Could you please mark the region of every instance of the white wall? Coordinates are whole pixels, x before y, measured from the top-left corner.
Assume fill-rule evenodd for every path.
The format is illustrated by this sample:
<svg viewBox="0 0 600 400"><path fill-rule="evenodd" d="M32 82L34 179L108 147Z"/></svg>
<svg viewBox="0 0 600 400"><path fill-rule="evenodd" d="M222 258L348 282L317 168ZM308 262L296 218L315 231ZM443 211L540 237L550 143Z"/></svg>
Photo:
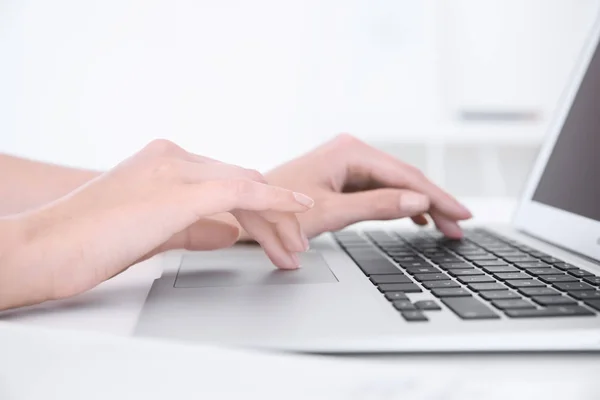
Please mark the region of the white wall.
<svg viewBox="0 0 600 400"><path fill-rule="evenodd" d="M198 153L261 168L297 154L340 131L365 132L397 131L408 121L422 120L437 112L437 93L430 14L431 1L391 0L313 0L291 1L269 0L202 0L131 0L91 1L69 0L35 1L13 0L0 3L0 150L66 163L101 168L110 166L155 137L167 137Z"/></svg>
<svg viewBox="0 0 600 400"><path fill-rule="evenodd" d="M62 163L105 169L156 137L167 137L195 152L262 169L300 153L340 131L349 131L365 138L393 140L414 132L436 132L449 113L442 93L448 82L453 81L456 62L446 56L444 41L438 36L448 21L439 12L453 3L443 0L171 0L0 0L0 150ZM555 5L586 6L598 0L470 0L479 7L468 7L469 0L461 0L456 9L464 11L474 26L487 26L486 6L507 4L503 15L508 16L515 5L528 4L542 9L538 17L543 20ZM578 27L574 12L565 26L550 26L549 40ZM553 88L565 86L563 81L549 79ZM507 50L501 35L496 35L498 47ZM526 18L536 18L530 8ZM521 60L525 68L532 60Z"/></svg>
<svg viewBox="0 0 600 400"><path fill-rule="evenodd" d="M442 87L448 112L456 114L462 110L524 112L536 113L545 119L561 94L594 22L598 20L600 2L596 0L459 0L445 1L441 0L437 3L436 18Z"/></svg>

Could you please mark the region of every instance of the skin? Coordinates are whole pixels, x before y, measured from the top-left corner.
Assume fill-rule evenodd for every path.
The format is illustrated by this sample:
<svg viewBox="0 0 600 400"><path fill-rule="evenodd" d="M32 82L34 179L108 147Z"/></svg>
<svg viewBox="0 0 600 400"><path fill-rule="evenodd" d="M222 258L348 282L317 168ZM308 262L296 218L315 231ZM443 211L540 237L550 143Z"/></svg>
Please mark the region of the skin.
<svg viewBox="0 0 600 400"><path fill-rule="evenodd" d="M276 267L284 269L294 269L300 267L297 253L308 250L308 239L324 232L338 230L362 220L385 220L409 217L419 225L427 225L429 217L447 237L460 238L462 233L457 222L471 217L470 212L452 197L433 184L417 169L344 134L312 151L265 174L190 153L167 140L156 140L106 173L66 168L0 155L0 169L12 172L0 180L0 309L13 308L72 296L90 289L140 261L170 249L209 250L228 247L239 241L257 241Z"/></svg>

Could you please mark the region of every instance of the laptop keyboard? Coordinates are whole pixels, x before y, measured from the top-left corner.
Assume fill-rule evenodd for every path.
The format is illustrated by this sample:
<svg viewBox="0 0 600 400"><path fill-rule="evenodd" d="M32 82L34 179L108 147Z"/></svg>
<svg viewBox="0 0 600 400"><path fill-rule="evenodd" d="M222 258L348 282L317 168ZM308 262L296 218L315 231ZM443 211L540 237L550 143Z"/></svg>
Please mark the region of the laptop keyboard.
<svg viewBox="0 0 600 400"><path fill-rule="evenodd" d="M594 316L600 309L600 277L521 243L481 229L466 231L463 240L449 240L434 232L407 234L382 231L369 231L362 233L350 231L341 231L334 234L335 239L369 279L400 313L406 321L416 322L428 321L427 314L449 309L463 320L480 320L499 319L503 315L514 319L584 316ZM438 300L410 301L410 294L428 291Z"/></svg>

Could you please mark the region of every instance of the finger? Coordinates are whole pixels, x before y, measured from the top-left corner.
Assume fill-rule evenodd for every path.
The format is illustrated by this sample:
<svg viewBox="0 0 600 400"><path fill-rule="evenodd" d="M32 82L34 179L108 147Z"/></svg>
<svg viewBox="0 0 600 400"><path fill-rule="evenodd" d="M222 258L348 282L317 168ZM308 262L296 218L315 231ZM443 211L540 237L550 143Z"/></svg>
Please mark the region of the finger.
<svg viewBox="0 0 600 400"><path fill-rule="evenodd" d="M162 251L174 249L182 249L198 251L212 250L229 247L236 243L239 234L239 230L236 226L220 221L207 218L203 218L181 231L172 236L162 247Z"/></svg>
<svg viewBox="0 0 600 400"><path fill-rule="evenodd" d="M429 197L433 208L437 209L442 213L457 220L471 218L471 213L453 197L434 184L415 168L399 160L388 154L375 149L355 139L349 140L349 161L348 170L365 176L385 186L400 188L406 188L423 193Z"/></svg>
<svg viewBox="0 0 600 400"><path fill-rule="evenodd" d="M414 221L414 223L420 226L424 226L428 225L429 222L424 214L416 216L410 218Z"/></svg>
<svg viewBox="0 0 600 400"><path fill-rule="evenodd" d="M287 250L291 252L302 252L308 250L309 245L308 240L303 232L298 219L295 214L267 211L259 213L263 218L275 225L277 233Z"/></svg>
<svg viewBox="0 0 600 400"><path fill-rule="evenodd" d="M223 221L215 220L208 218L203 218L185 229L175 234L163 244L137 261L136 263L152 257L157 254L170 250L178 249L182 249L198 251L204 251L230 247L236 243L239 235L239 228Z"/></svg>
<svg viewBox="0 0 600 400"><path fill-rule="evenodd" d="M282 269L295 269L299 267L299 261L298 256L294 253L290 253L285 247L275 230L274 226L256 213L239 210L232 213L240 223L245 230L258 242L274 265Z"/></svg>
<svg viewBox="0 0 600 400"><path fill-rule="evenodd" d="M429 199L422 194L410 190L394 189L377 189L367 191L336 195L334 198L335 203L330 208L329 215L326 222L327 226L327 230L337 230L354 223L366 220L388 220L406 217L411 217L418 216L428 211L430 204Z"/></svg>
<svg viewBox="0 0 600 400"><path fill-rule="evenodd" d="M431 210L430 214L438 230L442 232L446 237L453 239L460 239L463 235L462 230L456 221L442 214L435 210Z"/></svg>
<svg viewBox="0 0 600 400"><path fill-rule="evenodd" d="M206 181L198 184L182 186L180 196L187 206L191 207L200 216L204 216L239 209L254 211L276 211L296 213L302 213L314 207L314 200L303 194L278 187L243 179L232 179L234 180Z"/></svg>

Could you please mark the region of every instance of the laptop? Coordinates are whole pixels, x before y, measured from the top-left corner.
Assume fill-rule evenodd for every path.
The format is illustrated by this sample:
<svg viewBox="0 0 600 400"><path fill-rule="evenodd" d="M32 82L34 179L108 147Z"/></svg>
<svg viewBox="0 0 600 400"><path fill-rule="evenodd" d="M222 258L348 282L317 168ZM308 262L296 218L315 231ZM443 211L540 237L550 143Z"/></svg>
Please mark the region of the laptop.
<svg viewBox="0 0 600 400"><path fill-rule="evenodd" d="M326 353L377 353L382 352L591 350L600 349L600 49L599 44L600 24L596 24L552 123L511 225L484 227L467 230L463 240L449 240L432 230L403 230L382 223L369 230L350 229L322 235L311 242L311 250L302 255L302 268L295 271L278 271L258 247L249 245L211 252L177 252L165 254L165 272L152 286L135 330L135 335L266 349Z"/></svg>

